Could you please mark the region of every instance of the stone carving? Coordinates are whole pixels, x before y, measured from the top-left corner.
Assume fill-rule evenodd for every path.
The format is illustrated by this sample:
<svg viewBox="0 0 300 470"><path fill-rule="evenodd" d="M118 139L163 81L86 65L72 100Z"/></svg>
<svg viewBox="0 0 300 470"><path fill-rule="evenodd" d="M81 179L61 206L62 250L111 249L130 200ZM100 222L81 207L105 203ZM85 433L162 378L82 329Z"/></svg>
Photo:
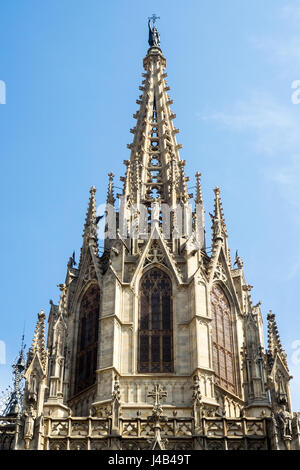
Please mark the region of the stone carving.
<svg viewBox="0 0 300 470"><path fill-rule="evenodd" d="M165 255L160 244L156 241L157 240L153 241L150 249L146 257L147 260L145 264L155 263L159 263L159 264L163 263L164 259L165 259Z"/></svg>
<svg viewBox="0 0 300 470"><path fill-rule="evenodd" d="M152 450L158 449L162 450L166 449L167 440L161 438L161 427L160 423L165 422L169 419L163 415L163 410L160 401L163 398L167 396L167 392L161 388L159 384L156 384L151 392L148 393L148 397L153 398L154 402L152 411L152 415L148 417L148 421L154 423L154 439L149 442Z"/></svg>
<svg viewBox="0 0 300 470"><path fill-rule="evenodd" d="M106 436L108 433L108 422L106 421L92 421L92 436Z"/></svg>
<svg viewBox="0 0 300 470"><path fill-rule="evenodd" d="M263 426L262 422L251 421L247 421L246 423L247 435L251 435L256 436L254 435L260 436L264 434Z"/></svg>
<svg viewBox="0 0 300 470"><path fill-rule="evenodd" d="M36 412L33 407L34 406L30 405L28 410L24 412L25 418L24 430L25 448L28 449L29 447L29 443L32 438L34 434L34 425L36 416Z"/></svg>
<svg viewBox="0 0 300 470"><path fill-rule="evenodd" d="M245 450L245 441L241 440L242 441L228 441L227 447L228 445L228 450Z"/></svg>
<svg viewBox="0 0 300 470"><path fill-rule="evenodd" d="M149 449L149 445L148 442L132 440L123 440L122 443L122 450L144 450Z"/></svg>
<svg viewBox="0 0 300 470"><path fill-rule="evenodd" d="M207 442L207 450L223 450L225 449L225 445L223 441L224 440L211 440Z"/></svg>
<svg viewBox="0 0 300 470"><path fill-rule="evenodd" d="M222 437L224 434L223 426L223 422L221 421L210 421L206 423L207 431L207 436L212 437Z"/></svg>
<svg viewBox="0 0 300 470"><path fill-rule="evenodd" d="M52 439L49 442L49 450L66 450L67 448L67 444L65 440L64 439L60 440Z"/></svg>
<svg viewBox="0 0 300 470"><path fill-rule="evenodd" d="M250 450L267 450L266 443L264 439L262 440L248 440L247 445L247 449Z"/></svg>
<svg viewBox="0 0 300 470"><path fill-rule="evenodd" d="M72 422L71 433L73 435L77 435L86 436L88 433L88 426L87 422L79 422L81 421L75 422L74 421Z"/></svg>
<svg viewBox="0 0 300 470"><path fill-rule="evenodd" d="M138 435L138 431L137 426L134 422L130 422L128 423L124 422L123 425L123 431L122 436L136 436Z"/></svg>
<svg viewBox="0 0 300 470"><path fill-rule="evenodd" d="M153 436L154 434L154 428L153 424L149 422L150 423L142 423L141 426L141 435L142 437Z"/></svg>
<svg viewBox="0 0 300 470"><path fill-rule="evenodd" d="M224 281L222 282L226 282L227 280L227 276L224 267L220 264L222 263L218 263L216 267L214 275L214 279Z"/></svg>
<svg viewBox="0 0 300 470"><path fill-rule="evenodd" d="M76 439L70 441L70 450L87 450L87 440L85 439L80 439L82 440Z"/></svg>
<svg viewBox="0 0 300 470"><path fill-rule="evenodd" d="M86 271L83 278L84 283L88 283L88 282L93 280L97 280L97 277L94 265L91 263L86 270Z"/></svg>
<svg viewBox="0 0 300 470"><path fill-rule="evenodd" d="M93 440L91 443L91 450L107 450L109 448L109 444L107 440L100 439L102 440Z"/></svg>
<svg viewBox="0 0 300 470"><path fill-rule="evenodd" d="M242 422L241 424L241 422L233 421L234 422L227 421L226 425L227 429L227 434L229 437L233 436L237 437L238 436L243 436Z"/></svg>
<svg viewBox="0 0 300 470"><path fill-rule="evenodd" d="M292 428L292 423L293 417L291 413L287 411L285 405L283 405L283 409L277 414L277 418L280 425L279 427L283 438L290 437L288 438L292 437L293 433Z"/></svg>
<svg viewBox="0 0 300 470"><path fill-rule="evenodd" d="M63 422L59 421L61 422L53 422L52 425L52 430L51 434L54 436L66 436L68 433L68 424L67 422Z"/></svg>
<svg viewBox="0 0 300 470"><path fill-rule="evenodd" d="M191 436L192 434L192 428L191 423L185 422L181 423L180 421L178 424L176 435L177 436Z"/></svg>

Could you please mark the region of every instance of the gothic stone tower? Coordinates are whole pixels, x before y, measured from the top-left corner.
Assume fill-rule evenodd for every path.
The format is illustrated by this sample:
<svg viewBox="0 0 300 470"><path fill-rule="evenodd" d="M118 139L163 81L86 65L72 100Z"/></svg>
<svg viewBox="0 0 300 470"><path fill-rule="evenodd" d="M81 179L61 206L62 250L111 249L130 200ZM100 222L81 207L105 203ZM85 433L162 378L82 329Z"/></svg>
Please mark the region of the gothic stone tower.
<svg viewBox="0 0 300 470"><path fill-rule="evenodd" d="M299 424L297 414L292 413L289 386L290 376L285 354L280 342L274 314L268 316L269 340L268 351L264 346L260 304L253 305L250 293L251 288L245 280L242 259L237 256L232 266L219 188L215 189L211 250L206 249L200 173L196 174L195 194L188 194L185 161L180 158L173 113L170 108L172 101L168 95L166 60L161 50L158 30L149 24L149 49L143 62L144 70L135 127L130 131L133 135L123 183L123 193L118 195L120 204L117 210L114 191L113 174L109 174L106 216L107 237L103 254L99 256L98 245L95 188L91 189L83 236L80 259L77 269L73 258L69 260L65 282L60 287L61 292L59 305L52 303L48 321L48 340L44 340L45 314L40 312L32 347L28 354L23 412L16 448L37 449L274 449L299 448Z"/></svg>

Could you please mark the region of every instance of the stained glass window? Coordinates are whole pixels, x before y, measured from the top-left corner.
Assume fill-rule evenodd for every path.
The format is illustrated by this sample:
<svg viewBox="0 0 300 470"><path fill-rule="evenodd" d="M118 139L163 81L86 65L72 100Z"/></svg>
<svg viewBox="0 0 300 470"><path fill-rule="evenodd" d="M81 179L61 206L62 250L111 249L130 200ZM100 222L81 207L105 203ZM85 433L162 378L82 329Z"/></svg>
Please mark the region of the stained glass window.
<svg viewBox="0 0 300 470"><path fill-rule="evenodd" d="M79 393L86 388L94 384L96 380L97 356L98 333L99 317L100 293L98 286L92 285L83 296L80 306L79 317L78 339L77 343L76 366L76 374L75 393Z"/></svg>
<svg viewBox="0 0 300 470"><path fill-rule="evenodd" d="M217 384L225 388L234 393L236 392L234 373L234 356L230 305L222 289L218 285L214 285L211 292L212 327L213 367L216 374Z"/></svg>
<svg viewBox="0 0 300 470"><path fill-rule="evenodd" d="M172 314L172 285L169 276L161 270L157 268L153 268L145 273L141 280L140 289L139 335L139 360L138 369L140 373L157 372L173 372L173 337Z"/></svg>

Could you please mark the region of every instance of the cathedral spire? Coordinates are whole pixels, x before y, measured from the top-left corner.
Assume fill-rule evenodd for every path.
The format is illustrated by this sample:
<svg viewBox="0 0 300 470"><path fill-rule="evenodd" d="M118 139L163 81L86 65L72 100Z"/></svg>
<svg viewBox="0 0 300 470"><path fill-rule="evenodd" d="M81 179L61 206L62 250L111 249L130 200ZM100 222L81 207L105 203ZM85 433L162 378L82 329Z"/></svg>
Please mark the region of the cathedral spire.
<svg viewBox="0 0 300 470"><path fill-rule="evenodd" d="M174 127L173 120L176 116L169 108L173 102L168 95L169 87L166 81L167 75L164 71L166 67L166 60L160 48L159 33L154 25L151 29L149 20L149 43L150 47L143 62L145 73L142 74L144 79L140 88L142 93L137 101L139 109L134 116L137 120L137 124L131 131L134 135L133 142L127 146L131 152L125 178L120 178L124 183L123 195L134 203L140 202L149 206L154 200L170 204L189 199L186 186L186 179L184 169L184 165L181 161L179 153L181 146L177 144L175 135L179 131Z"/></svg>

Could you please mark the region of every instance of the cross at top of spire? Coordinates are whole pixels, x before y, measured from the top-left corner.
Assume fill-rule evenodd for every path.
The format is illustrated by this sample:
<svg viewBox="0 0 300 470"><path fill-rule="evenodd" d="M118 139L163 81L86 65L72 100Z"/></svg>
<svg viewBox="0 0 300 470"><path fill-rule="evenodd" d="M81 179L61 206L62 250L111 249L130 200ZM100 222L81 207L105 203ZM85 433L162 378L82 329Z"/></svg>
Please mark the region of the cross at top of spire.
<svg viewBox="0 0 300 470"><path fill-rule="evenodd" d="M151 23L154 25L157 19L159 19L161 18L155 15L157 14L152 14L152 17L148 17L148 20L153 22Z"/></svg>

